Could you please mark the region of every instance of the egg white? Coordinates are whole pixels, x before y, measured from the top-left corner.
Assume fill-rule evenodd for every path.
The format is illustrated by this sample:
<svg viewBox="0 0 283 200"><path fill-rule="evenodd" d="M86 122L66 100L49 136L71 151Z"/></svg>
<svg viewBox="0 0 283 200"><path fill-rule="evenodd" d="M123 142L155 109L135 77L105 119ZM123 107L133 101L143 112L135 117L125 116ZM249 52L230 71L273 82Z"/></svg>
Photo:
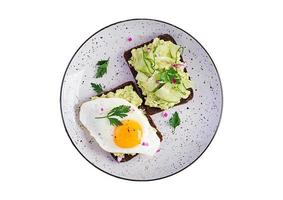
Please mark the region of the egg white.
<svg viewBox="0 0 283 200"><path fill-rule="evenodd" d="M92 137L97 141L101 148L108 152L115 153L119 153L132 154L136 153L148 155L154 155L159 148L160 144L160 140L156 133L156 129L153 128L149 123L147 118L142 111L135 106L124 99L118 98L99 98L83 103L80 108L79 117L80 121L89 132ZM120 120L124 120L129 119L137 121L141 125L143 132L142 143L132 148L122 148L116 145L113 137L115 126L111 125L107 118L99 119L95 119L95 117L99 117L106 116L109 111L115 107L119 106L121 105L131 106L131 110L126 117L122 118L116 117ZM143 142L148 145L142 145Z"/></svg>

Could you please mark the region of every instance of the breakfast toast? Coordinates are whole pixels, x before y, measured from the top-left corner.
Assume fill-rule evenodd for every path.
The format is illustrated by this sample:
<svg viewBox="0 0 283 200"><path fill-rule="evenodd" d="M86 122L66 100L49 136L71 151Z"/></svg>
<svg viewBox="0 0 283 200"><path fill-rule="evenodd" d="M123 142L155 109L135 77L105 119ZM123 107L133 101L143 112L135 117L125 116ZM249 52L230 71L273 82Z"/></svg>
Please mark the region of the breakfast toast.
<svg viewBox="0 0 283 200"><path fill-rule="evenodd" d="M130 81L128 81L114 88L99 95L96 95L99 97L110 92L114 92L118 90L118 89L122 89L127 86L131 85L132 86L134 91L142 98L141 92L138 89L134 82ZM111 155L116 161L121 162L125 162L130 160L139 154L123 154L123 156L122 158L118 156L113 153L111 153ZM160 131L157 128L151 117L146 112L145 115L147 118L151 126L156 129L157 132L156 133L160 140L161 142L162 140L162 135ZM142 105L138 108L144 110L144 106Z"/></svg>
<svg viewBox="0 0 283 200"><path fill-rule="evenodd" d="M153 40L150 41L132 48L124 52L124 57L128 65L133 76L136 77L137 73L137 72L134 68L129 62L132 56L131 50L135 49L145 46L143 45L147 45L153 42ZM151 107L143 104L143 107L148 115L150 115L158 113L163 111L162 109L155 107ZM185 99L181 99L180 102L173 106L175 106L180 105L186 103L193 98L193 89L191 88L186 89L191 92L190 93L189 96ZM176 44L176 42L173 37L168 34L163 34L156 37L165 41L170 41L175 44ZM146 96L142 95L142 91L138 86L137 88L137 92L141 97L143 100L144 103L145 101ZM180 61L183 62L183 60L182 55ZM187 72L186 68L184 68L184 71ZM190 77L189 78L190 80Z"/></svg>

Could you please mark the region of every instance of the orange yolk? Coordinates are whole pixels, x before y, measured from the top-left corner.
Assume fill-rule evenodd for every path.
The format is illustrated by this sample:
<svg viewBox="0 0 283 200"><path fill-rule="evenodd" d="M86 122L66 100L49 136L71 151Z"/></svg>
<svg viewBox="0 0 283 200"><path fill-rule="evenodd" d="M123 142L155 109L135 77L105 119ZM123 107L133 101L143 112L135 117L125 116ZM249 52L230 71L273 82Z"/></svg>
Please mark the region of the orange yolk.
<svg viewBox="0 0 283 200"><path fill-rule="evenodd" d="M142 135L143 135L141 125L137 122L133 120L124 120L123 122L122 120L122 125L115 127L114 134L114 141L116 145L122 148L129 148L134 147L140 144L141 143Z"/></svg>

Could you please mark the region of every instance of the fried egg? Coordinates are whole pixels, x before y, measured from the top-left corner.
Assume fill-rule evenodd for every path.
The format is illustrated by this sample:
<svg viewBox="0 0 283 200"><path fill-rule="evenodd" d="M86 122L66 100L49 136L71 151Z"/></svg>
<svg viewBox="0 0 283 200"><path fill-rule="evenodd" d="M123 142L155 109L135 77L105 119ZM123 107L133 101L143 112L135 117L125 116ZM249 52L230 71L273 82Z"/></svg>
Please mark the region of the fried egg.
<svg viewBox="0 0 283 200"><path fill-rule="evenodd" d="M79 117L80 121L89 132L92 137L96 140L101 148L108 152L113 153L135 154L137 153L147 155L154 155L159 149L160 144L160 140L156 133L156 129L151 126L147 118L142 111L135 106L124 99L118 98L99 98L83 103L80 108ZM130 112L128 112L126 117L122 118L118 117L114 117L120 120L122 124L118 126L114 126L110 124L109 119L105 118L99 118L107 115L109 111L116 107L121 105L130 106Z"/></svg>

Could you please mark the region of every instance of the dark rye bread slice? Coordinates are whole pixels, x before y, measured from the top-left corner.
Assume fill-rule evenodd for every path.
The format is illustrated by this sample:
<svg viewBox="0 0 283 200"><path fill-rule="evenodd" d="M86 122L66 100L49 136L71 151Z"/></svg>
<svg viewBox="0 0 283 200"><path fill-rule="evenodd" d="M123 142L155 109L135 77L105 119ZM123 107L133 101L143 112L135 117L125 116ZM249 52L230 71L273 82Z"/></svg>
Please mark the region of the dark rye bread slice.
<svg viewBox="0 0 283 200"><path fill-rule="evenodd" d="M130 70L134 77L136 77L137 73L137 72L134 68L129 62L132 56L131 51L134 49L142 47L145 45L147 45L153 42L153 40L150 41L132 48L124 52L124 57L129 66ZM149 107L151 106L144 105L144 106L146 113L150 115L158 113L163 111L162 109L154 107ZM171 35L167 34L165 34L157 36L158 38L163 40L166 41L171 41L172 43L177 44L173 37ZM193 89L191 88L189 88L190 94L186 99L181 99L181 101L177 104L174 106L180 105L186 103L193 98ZM140 88L138 88L139 93L142 94L142 92ZM145 103L145 97L146 96L142 95L143 100ZM183 63L183 59L181 55L181 60ZM184 71L187 72L186 68L184 68ZM190 80L190 77L189 78Z"/></svg>
<svg viewBox="0 0 283 200"><path fill-rule="evenodd" d="M97 96L99 97L110 92L114 92L119 89L122 89L127 86L131 85L133 86L133 90L141 97L141 94L134 82L130 81L128 81L114 88L99 95ZM156 133L160 140L161 142L162 140L162 135L160 131L157 128L151 117L146 113L145 115L147 118L151 126L154 127L157 131ZM132 154L124 154L124 157L118 162L125 162L130 160L139 154L130 155ZM118 157L111 153L111 156L117 161L118 161ZM140 109L144 109L143 105L138 108Z"/></svg>

